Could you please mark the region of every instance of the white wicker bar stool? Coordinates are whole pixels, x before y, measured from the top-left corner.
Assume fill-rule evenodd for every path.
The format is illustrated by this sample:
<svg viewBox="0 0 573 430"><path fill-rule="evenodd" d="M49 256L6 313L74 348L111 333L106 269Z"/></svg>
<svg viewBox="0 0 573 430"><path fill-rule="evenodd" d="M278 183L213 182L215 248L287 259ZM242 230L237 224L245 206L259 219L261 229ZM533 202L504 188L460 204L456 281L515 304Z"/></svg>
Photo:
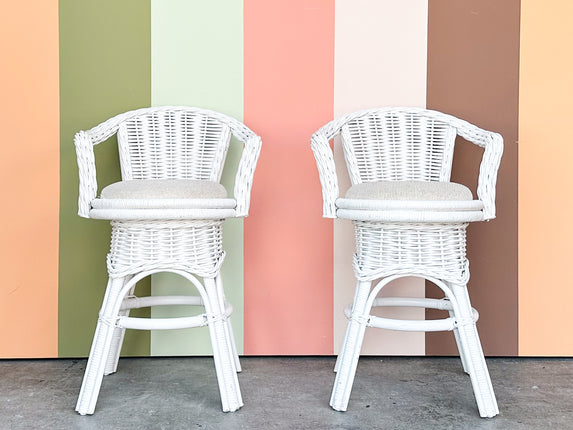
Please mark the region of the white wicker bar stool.
<svg viewBox="0 0 573 430"><path fill-rule="evenodd" d="M76 408L81 415L94 413L103 376L116 372L125 329L157 330L207 326L209 330L223 411L235 411L243 405L237 374L241 370L229 319L232 309L225 299L219 270L225 257L222 245L222 224L227 217L247 217L253 176L261 146L261 139L239 121L222 114L198 108L166 106L140 109L120 114L87 131L79 131L75 137L80 182L79 199L79 216L112 221L111 248L107 258L109 278ZM171 272L187 278L199 293L194 296L135 297L134 292L137 281L157 272ZM98 197L94 151L93 147L109 138L117 133L122 180L104 188ZM135 318L129 316L130 309L181 304L204 307L204 313L196 316L165 318ZM231 136L235 136L244 146L235 179L234 196L229 198L220 180Z"/></svg>
<svg viewBox="0 0 573 430"><path fill-rule="evenodd" d="M492 417L498 414L498 408L475 324L479 315L471 306L466 286L469 278L469 270L466 255L466 228L469 222L488 220L495 218L495 185L503 148L503 140L499 134L483 130L465 121L439 112L416 108L393 107L364 110L343 116L325 125L312 136L312 147L316 160L322 186L325 217L351 219L355 229L356 249L353 265L357 283L353 304L345 309L349 321L344 341L335 367L336 375L330 403L333 409L345 412L347 408L366 327L411 331L431 331L452 330L455 335L463 367L470 376L479 412L482 417ZM463 185L450 182L455 139L458 135L484 149L477 186L477 199L473 199L472 192ZM426 298L376 298L383 287L394 280L406 276L422 277L432 282L444 292L444 298L439 300ZM405 306L441 309L449 311L449 317L437 320L404 320L378 317L370 313L375 306ZM344 197L340 197L333 155L329 141L340 134L351 185Z"/></svg>

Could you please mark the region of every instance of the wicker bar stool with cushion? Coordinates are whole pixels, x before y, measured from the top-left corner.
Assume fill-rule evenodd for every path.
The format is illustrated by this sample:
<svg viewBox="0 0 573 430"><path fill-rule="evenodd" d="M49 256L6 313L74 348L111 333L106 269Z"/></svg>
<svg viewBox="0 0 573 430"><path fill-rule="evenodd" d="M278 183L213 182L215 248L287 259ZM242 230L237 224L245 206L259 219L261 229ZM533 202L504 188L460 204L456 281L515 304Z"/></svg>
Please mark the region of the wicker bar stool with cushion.
<svg viewBox="0 0 573 430"><path fill-rule="evenodd" d="M416 108L393 107L364 110L343 116L325 125L312 136L312 148L317 162L323 195L323 216L353 220L356 248L353 265L357 283L353 304L345 309L349 321L343 345L335 366L336 376L330 404L335 410L344 411L347 407L366 327L411 331L431 331L450 330L454 332L464 369L470 375L480 415L489 418L499 413L476 327L477 312L471 307L466 287L469 277L468 262L466 256L466 228L469 222L489 220L495 217L495 185L503 147L503 140L499 134L483 130L465 121L439 112ZM477 199L473 198L471 191L463 185L450 182L455 139L458 135L484 149L477 186ZM444 299L376 297L383 287L393 280L406 276L422 277L432 282L444 292ZM423 321L384 318L370 314L375 306L408 306L449 310L449 318ZM351 185L344 197L340 197L333 155L329 141L340 134Z"/></svg>
<svg viewBox="0 0 573 430"><path fill-rule="evenodd" d="M111 248L107 258L109 278L76 408L81 415L93 414L103 377L116 371L125 329L159 330L205 326L209 329L223 411L235 411L243 405L237 375L240 367L229 318L232 309L225 299L219 271L225 255L222 246L222 224L225 218L247 216L254 171L261 147L261 139L239 121L222 114L193 107L153 107L122 113L89 130L77 132L75 141L79 170L79 216L112 221ZM198 296L173 296L135 297L134 292L137 281L157 272L171 272L183 276L198 290ZM122 180L104 188L98 196L94 151L94 146L108 139L117 133ZM203 306L204 313L196 316L165 318L136 318L128 316L131 309L167 305ZM228 197L225 189L219 182L232 135L244 145L235 180L233 197Z"/></svg>

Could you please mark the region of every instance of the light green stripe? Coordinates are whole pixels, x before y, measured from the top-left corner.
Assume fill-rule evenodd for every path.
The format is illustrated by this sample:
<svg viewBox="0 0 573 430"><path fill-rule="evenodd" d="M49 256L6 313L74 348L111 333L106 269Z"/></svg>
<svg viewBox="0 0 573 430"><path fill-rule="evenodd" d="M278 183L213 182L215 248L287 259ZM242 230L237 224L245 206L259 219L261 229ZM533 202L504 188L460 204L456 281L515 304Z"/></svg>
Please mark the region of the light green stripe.
<svg viewBox="0 0 573 430"><path fill-rule="evenodd" d="M59 293L59 357L84 356L88 354L99 310L107 282L106 259L110 241L110 226L106 221L87 220L77 216L78 174L73 138L77 131L87 129L118 113L150 104L150 1L132 0L117 1L111 0L59 0L60 26L60 72L61 190L60 213ZM115 138L95 148L99 188L119 179L120 175ZM122 355L149 355L149 333L128 330L122 351ZM149 288L150 281L137 288L144 294Z"/></svg>
<svg viewBox="0 0 573 430"><path fill-rule="evenodd" d="M152 105L188 105L212 109L242 120L243 108L243 2L234 0L192 1L186 0L151 0L151 27ZM224 234L224 245L227 255L221 271L227 297L234 307L232 320L238 349L242 353L243 337L243 224L241 218L225 221ZM151 355L197 355L212 354L207 328L151 332ZM182 279L170 274L159 274L152 277L152 294L175 294L192 293L194 288ZM152 308L152 317L162 317L188 314L188 310L169 307ZM226 171L236 168L240 154L240 144L233 140L227 159ZM233 189L234 175L225 174L222 182L231 194Z"/></svg>

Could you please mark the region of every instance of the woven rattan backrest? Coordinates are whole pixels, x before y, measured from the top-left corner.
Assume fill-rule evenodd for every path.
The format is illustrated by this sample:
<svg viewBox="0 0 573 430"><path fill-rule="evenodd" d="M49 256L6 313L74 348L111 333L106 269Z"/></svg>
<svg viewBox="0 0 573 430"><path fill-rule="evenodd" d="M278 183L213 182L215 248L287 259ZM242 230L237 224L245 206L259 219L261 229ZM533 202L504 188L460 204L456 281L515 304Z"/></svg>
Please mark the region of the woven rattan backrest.
<svg viewBox="0 0 573 430"><path fill-rule="evenodd" d="M352 183L355 184L369 181L396 180L447 181L450 177L456 129L434 117L425 115L421 112L412 112L396 110L380 110L371 112L348 121L341 129L341 134L346 161Z"/></svg>
<svg viewBox="0 0 573 430"><path fill-rule="evenodd" d="M204 112L177 110L160 110L143 113L127 119L118 126L118 142L123 180L138 179L189 179L219 181L229 144L231 133L228 125Z"/></svg>

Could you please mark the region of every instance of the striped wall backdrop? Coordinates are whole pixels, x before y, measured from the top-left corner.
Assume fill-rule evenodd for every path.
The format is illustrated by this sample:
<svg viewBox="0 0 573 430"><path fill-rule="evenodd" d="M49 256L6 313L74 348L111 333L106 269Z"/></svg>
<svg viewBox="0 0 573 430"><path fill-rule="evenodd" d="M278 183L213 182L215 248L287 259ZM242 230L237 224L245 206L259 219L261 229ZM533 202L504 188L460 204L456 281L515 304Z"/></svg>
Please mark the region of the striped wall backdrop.
<svg viewBox="0 0 573 430"><path fill-rule="evenodd" d="M572 58L565 54L573 41L573 30L568 22L573 6L569 1L513 0L213 0L208 2L195 0L34 0L24 3L4 2L0 16L1 155L2 237L0 247L3 281L0 285L0 358L35 357L86 357L106 284L105 256L109 245L110 226L104 221L86 220L76 216L78 183L73 135L118 113L145 106L184 104L217 110L242 120L264 139L256 175L249 218L226 221L223 281L234 310L233 323L241 355L330 355L337 352L347 325L341 309L352 299L354 280L351 264L354 234L348 222L322 219L320 185L309 141L311 133L334 117L358 109L388 105L428 107L452 114L504 135L505 149L498 181L498 219L469 227L470 293L480 315L479 328L487 356L573 356L573 326L566 306L573 301L573 286L565 269L572 255L573 230L570 225L573 151L566 127L573 110ZM210 355L207 329L191 329L165 332L128 331L122 355ZM367 335L363 353L386 355L444 355L456 353L451 333L424 334L371 330ZM462 143L456 147L453 179L474 188L481 151ZM95 148L100 187L119 179L117 148L109 142ZM193 293L191 288L175 276L159 274L137 286L140 294ZM435 294L435 288L415 278L394 286L410 295ZM177 315L185 309L140 310L138 315ZM229 164L236 167L240 153L237 143L229 153ZM398 316L432 317L419 310L401 310ZM232 173L222 179L228 190L232 185ZM344 158L335 144L335 159Z"/></svg>

